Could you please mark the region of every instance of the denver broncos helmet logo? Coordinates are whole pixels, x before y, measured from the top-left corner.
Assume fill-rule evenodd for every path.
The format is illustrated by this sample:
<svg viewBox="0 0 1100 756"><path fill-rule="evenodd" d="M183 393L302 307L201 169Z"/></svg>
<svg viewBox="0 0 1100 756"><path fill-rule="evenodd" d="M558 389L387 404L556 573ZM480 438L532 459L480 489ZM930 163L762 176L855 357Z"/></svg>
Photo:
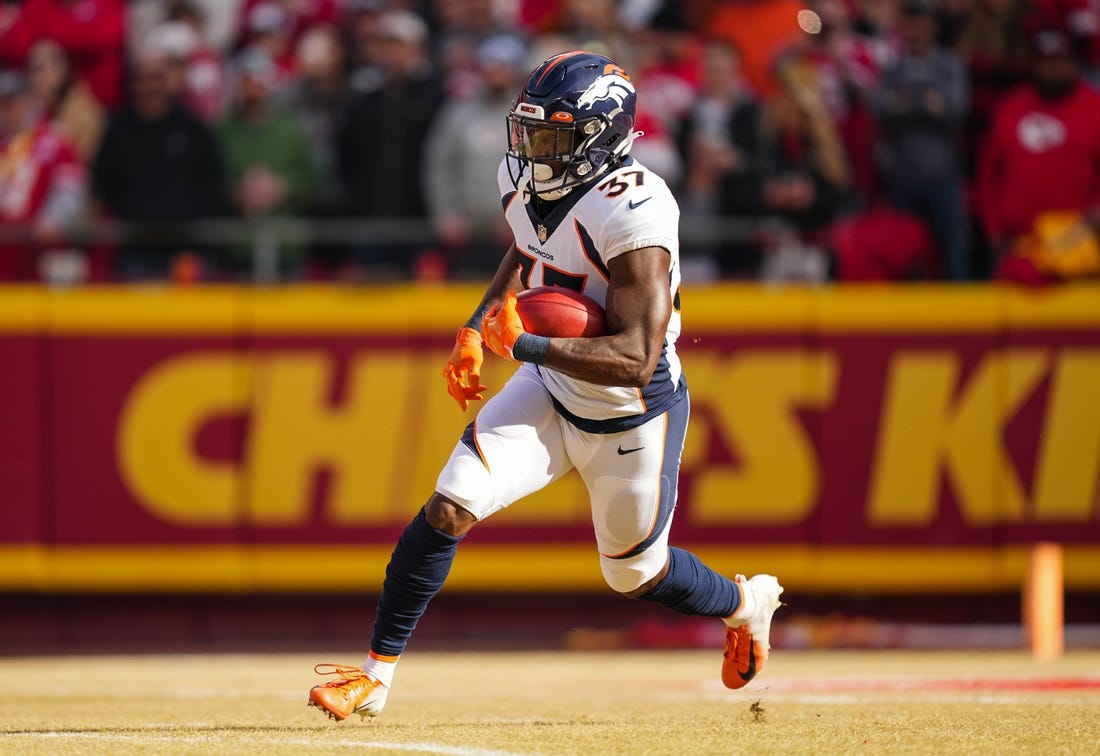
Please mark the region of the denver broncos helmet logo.
<svg viewBox="0 0 1100 756"><path fill-rule="evenodd" d="M601 76L592 83L578 99L577 103L578 109L590 109L598 102L606 100L614 100L621 107L628 96L635 93L635 89L629 80L616 73L609 73Z"/></svg>

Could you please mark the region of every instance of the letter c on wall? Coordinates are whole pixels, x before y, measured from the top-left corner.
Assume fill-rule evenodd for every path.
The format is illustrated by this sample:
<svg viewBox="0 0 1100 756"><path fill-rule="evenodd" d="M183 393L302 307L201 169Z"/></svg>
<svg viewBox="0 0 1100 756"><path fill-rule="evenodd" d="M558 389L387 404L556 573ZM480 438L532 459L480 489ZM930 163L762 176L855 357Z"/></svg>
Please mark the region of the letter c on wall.
<svg viewBox="0 0 1100 756"><path fill-rule="evenodd" d="M195 437L204 423L216 416L247 411L250 398L250 363L248 357L230 352L191 352L164 360L142 375L131 390L120 413L116 439L116 447L120 476L137 502L160 520L183 526L229 526L240 518L240 467L232 461L203 459L196 452Z"/></svg>

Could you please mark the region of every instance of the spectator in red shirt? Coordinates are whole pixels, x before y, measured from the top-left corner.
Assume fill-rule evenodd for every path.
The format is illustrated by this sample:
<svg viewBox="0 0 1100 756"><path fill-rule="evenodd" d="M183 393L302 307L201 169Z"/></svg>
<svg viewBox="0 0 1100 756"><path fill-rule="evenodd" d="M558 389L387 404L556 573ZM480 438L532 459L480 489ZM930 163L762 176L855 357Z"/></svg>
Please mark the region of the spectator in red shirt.
<svg viewBox="0 0 1100 756"><path fill-rule="evenodd" d="M633 30L635 63L633 68L635 81L646 93L645 108L650 118L659 118L665 130L671 130L691 112L702 86L703 46L698 36L692 33L685 8L678 3L664 2L648 19L638 19L639 26Z"/></svg>
<svg viewBox="0 0 1100 756"><path fill-rule="evenodd" d="M71 144L60 135L43 114L42 108L30 91L25 77L20 70L0 71L0 230L24 232L27 240L11 241L0 239L0 280L35 280L40 276L42 257L51 257L58 262L63 256L70 269L77 268L80 272L74 277L82 279L86 262L81 254L64 248L63 235L83 214L86 203L86 172Z"/></svg>
<svg viewBox="0 0 1100 756"><path fill-rule="evenodd" d="M122 76L124 64L124 48L125 26L123 0L26 0L17 6L9 4L0 11L0 61L15 65L22 65L35 42L44 39L54 40L67 52L76 69L100 101L108 108L117 106L122 101Z"/></svg>
<svg viewBox="0 0 1100 756"><path fill-rule="evenodd" d="M1060 31L1044 30L1033 35L1032 81L1010 92L995 110L979 161L976 191L979 215L992 250L1007 258L1016 240L1032 232L1040 215L1054 210L1081 214L1095 229L1100 228L1100 95L1083 83L1070 38Z"/></svg>
<svg viewBox="0 0 1100 756"><path fill-rule="evenodd" d="M97 148L105 127L106 115L104 107L92 93L86 83L77 76L64 51L59 45L51 40L41 40L31 48L26 67L29 86L53 124L72 144L83 162L89 161Z"/></svg>

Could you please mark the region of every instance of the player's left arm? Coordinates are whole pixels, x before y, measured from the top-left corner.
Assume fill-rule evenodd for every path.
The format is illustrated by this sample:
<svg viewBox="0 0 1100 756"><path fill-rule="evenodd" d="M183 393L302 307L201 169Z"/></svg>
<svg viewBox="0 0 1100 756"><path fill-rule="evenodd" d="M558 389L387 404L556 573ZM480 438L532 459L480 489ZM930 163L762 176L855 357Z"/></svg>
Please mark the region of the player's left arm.
<svg viewBox="0 0 1100 756"><path fill-rule="evenodd" d="M669 280L670 253L662 247L648 247L617 255L608 264L610 279L605 305L608 335L591 338L550 338L542 364L576 378L600 385L642 387L648 384L659 361L672 308Z"/></svg>

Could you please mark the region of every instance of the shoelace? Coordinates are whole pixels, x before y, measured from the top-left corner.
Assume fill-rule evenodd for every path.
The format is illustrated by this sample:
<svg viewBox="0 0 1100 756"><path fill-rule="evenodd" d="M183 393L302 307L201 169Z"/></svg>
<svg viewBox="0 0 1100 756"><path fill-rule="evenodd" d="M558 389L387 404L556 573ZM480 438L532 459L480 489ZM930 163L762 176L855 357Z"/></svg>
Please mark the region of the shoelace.
<svg viewBox="0 0 1100 756"><path fill-rule="evenodd" d="M364 671L358 667L348 665L328 663L316 664L314 668L315 673L319 675L339 675L345 681L357 680L368 677Z"/></svg>

